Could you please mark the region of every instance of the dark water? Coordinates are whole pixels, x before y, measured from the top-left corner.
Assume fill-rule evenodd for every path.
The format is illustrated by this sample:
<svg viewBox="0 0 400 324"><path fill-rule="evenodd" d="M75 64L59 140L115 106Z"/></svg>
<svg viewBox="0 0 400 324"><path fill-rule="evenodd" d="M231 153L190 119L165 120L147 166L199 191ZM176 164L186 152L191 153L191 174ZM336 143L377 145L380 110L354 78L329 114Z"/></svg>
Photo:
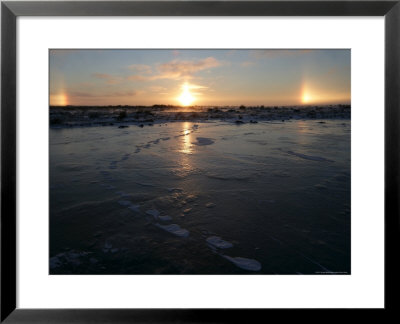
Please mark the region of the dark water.
<svg viewBox="0 0 400 324"><path fill-rule="evenodd" d="M143 127L132 126L121 129L114 126L50 129L50 273L55 274L291 274L350 273L350 120L300 121L288 122L260 122L256 124L237 125L226 122L199 123L179 122Z"/></svg>

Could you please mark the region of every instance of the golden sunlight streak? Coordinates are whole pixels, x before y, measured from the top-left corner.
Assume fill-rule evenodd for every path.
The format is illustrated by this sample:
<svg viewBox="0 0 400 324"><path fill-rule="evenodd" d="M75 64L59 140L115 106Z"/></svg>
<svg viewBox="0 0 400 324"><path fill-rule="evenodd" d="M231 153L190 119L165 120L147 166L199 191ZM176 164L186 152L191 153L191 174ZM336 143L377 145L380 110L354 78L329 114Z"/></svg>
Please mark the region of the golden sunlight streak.
<svg viewBox="0 0 400 324"><path fill-rule="evenodd" d="M184 127L183 131L182 131L184 135L182 138L182 147L181 152L187 154L191 154L192 152L191 136L190 135L191 133L189 129L190 124L188 122L184 122L183 127Z"/></svg>
<svg viewBox="0 0 400 324"><path fill-rule="evenodd" d="M191 93L190 92L188 83L184 83L182 87L182 92L179 98L178 99L184 107L185 106L189 106L195 99Z"/></svg>

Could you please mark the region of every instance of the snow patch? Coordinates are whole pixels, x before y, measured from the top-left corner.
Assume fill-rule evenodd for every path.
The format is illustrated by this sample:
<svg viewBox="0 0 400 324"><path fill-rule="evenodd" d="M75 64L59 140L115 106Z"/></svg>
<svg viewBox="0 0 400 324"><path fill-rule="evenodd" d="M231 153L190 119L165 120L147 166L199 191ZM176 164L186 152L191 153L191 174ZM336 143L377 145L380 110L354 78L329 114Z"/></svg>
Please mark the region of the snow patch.
<svg viewBox="0 0 400 324"><path fill-rule="evenodd" d="M158 220L159 219L162 221L171 221L172 219L170 216L166 215L162 216L158 216Z"/></svg>
<svg viewBox="0 0 400 324"><path fill-rule="evenodd" d="M179 225L175 224L166 225L162 225L158 223L156 223L155 226L168 232L176 236L183 237L188 237L189 235L189 231L180 227Z"/></svg>
<svg viewBox="0 0 400 324"><path fill-rule="evenodd" d="M130 206L133 204L129 201L125 200L121 200L117 202L122 206Z"/></svg>
<svg viewBox="0 0 400 324"><path fill-rule="evenodd" d="M135 205L131 204L128 208L129 209L132 211L137 212L139 212L139 207L140 207L139 205Z"/></svg>
<svg viewBox="0 0 400 324"><path fill-rule="evenodd" d="M244 258L240 257L232 257L224 255L222 255L223 257L234 264L238 267L245 270L252 271L260 271L262 267L261 266L261 265L257 260Z"/></svg>
<svg viewBox="0 0 400 324"><path fill-rule="evenodd" d="M154 209L155 210L148 210L147 209L146 214L154 217L154 219L157 219L158 218L160 214L159 211Z"/></svg>
<svg viewBox="0 0 400 324"><path fill-rule="evenodd" d="M210 145L214 143L214 142L215 141L209 138L197 137L197 142L191 143L199 146Z"/></svg>
<svg viewBox="0 0 400 324"><path fill-rule="evenodd" d="M223 240L219 237L215 236L211 236L206 239L207 243L217 248L224 249L233 247L233 244L229 242Z"/></svg>

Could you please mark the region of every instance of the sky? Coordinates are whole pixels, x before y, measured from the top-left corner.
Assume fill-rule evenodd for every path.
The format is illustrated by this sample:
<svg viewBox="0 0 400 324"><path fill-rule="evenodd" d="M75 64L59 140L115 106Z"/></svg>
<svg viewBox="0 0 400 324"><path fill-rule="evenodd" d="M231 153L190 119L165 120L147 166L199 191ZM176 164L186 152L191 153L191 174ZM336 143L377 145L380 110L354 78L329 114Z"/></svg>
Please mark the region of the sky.
<svg viewBox="0 0 400 324"><path fill-rule="evenodd" d="M99 50L51 49L49 53L50 97L50 105L58 106L73 105L150 105L159 104L189 106L216 106L261 105L268 106L330 104L349 104L351 96L351 50L310 50L306 49L290 50L191 50L180 49L174 50L140 50L115 50L111 49Z"/></svg>

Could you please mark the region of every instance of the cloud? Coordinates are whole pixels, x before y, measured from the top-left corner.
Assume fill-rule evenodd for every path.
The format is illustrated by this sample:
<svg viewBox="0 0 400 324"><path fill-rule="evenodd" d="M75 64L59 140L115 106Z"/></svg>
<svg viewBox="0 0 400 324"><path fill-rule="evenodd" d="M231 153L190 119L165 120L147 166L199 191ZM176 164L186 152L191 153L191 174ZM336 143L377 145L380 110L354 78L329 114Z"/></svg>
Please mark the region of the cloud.
<svg viewBox="0 0 400 324"><path fill-rule="evenodd" d="M133 81L147 81L156 80L155 76L136 75L131 75L126 77L126 80Z"/></svg>
<svg viewBox="0 0 400 324"><path fill-rule="evenodd" d="M185 86L189 89L193 89L200 90L208 89L208 87L200 85L192 84L192 83L191 84L187 84L183 85Z"/></svg>
<svg viewBox="0 0 400 324"><path fill-rule="evenodd" d="M138 91L132 90L130 91L118 91L107 94L104 95L107 97L124 97L128 96L130 97L132 96L136 96L143 93L143 91Z"/></svg>
<svg viewBox="0 0 400 324"><path fill-rule="evenodd" d="M151 66L143 64L133 64L127 67L131 70L134 70L140 73L143 73L148 74L152 73L152 70Z"/></svg>
<svg viewBox="0 0 400 324"><path fill-rule="evenodd" d="M128 69L137 71L139 73L123 77L102 73L95 73L91 75L95 78L105 80L107 84L118 84L124 81L151 81L164 79L181 80L186 80L191 79L199 72L221 66L224 63L212 57L208 57L200 60L184 61L176 59L166 63L159 64L155 67L156 72L152 74L153 70L151 66L139 64L135 64L128 66Z"/></svg>
<svg viewBox="0 0 400 324"><path fill-rule="evenodd" d="M196 73L203 70L206 70L220 66L222 64L218 60L212 57L209 57L204 59L192 61L184 61L174 60L170 62L159 65L159 70L164 77L167 78L179 79L184 78L191 78Z"/></svg>
<svg viewBox="0 0 400 324"><path fill-rule="evenodd" d="M107 84L117 84L121 82L122 82L123 78L116 76L111 75L109 74L99 73L95 73L91 75L98 79L102 79L106 81Z"/></svg>
<svg viewBox="0 0 400 324"><path fill-rule="evenodd" d="M126 79L136 81L150 81L162 79L171 79L176 80L189 79L193 78L195 74L201 71L221 66L223 63L212 57L209 57L204 59L189 61L174 60L166 63L159 64L157 67L157 74L149 75L144 75L140 74L128 76Z"/></svg>
<svg viewBox="0 0 400 324"><path fill-rule="evenodd" d="M68 95L72 97L86 97L84 98L99 97L93 93L89 92L81 91L68 91Z"/></svg>
<svg viewBox="0 0 400 324"><path fill-rule="evenodd" d="M151 92L165 92L167 89L165 87L159 86L152 86L148 88Z"/></svg>
<svg viewBox="0 0 400 324"><path fill-rule="evenodd" d="M68 91L68 96L74 97L87 98L111 97L130 97L135 96L141 93L140 91L131 90L129 91L117 91L106 93L99 93L87 91L78 91L70 90L72 91Z"/></svg>

